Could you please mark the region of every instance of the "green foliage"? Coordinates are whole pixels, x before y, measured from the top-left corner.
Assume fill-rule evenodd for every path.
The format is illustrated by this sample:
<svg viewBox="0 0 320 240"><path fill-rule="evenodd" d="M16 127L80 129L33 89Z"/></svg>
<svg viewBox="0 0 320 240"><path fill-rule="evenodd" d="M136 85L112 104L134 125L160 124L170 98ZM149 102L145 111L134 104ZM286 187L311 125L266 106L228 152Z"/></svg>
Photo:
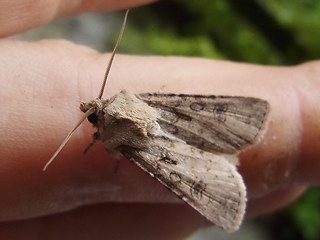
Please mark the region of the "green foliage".
<svg viewBox="0 0 320 240"><path fill-rule="evenodd" d="M302 234L304 239L313 240L320 239L320 189L311 189L305 194L296 202L290 207L290 211L293 218L292 220Z"/></svg>
<svg viewBox="0 0 320 240"><path fill-rule="evenodd" d="M180 56L199 56L218 59L223 59L224 57L215 47L213 43L209 41L207 37L199 35L195 37L177 37L177 34L172 30L167 29L164 33L160 33L156 28L149 28L144 32L139 34L137 30L132 28L126 32L126 39L123 45L122 50L129 51L134 54L145 55L162 55L167 56L171 55Z"/></svg>
<svg viewBox="0 0 320 240"><path fill-rule="evenodd" d="M247 0L243 2L244 9L236 3L240 0L200 0L196 1L186 0L162 2L136 9L130 13L129 26L126 31L124 41L121 48L127 52L137 54L170 55L198 56L203 57L273 65L293 64L319 58L320 54L320 0L301 0L297 1L287 0L271 0L267 1L261 0ZM254 12L257 7L266 18L259 16L260 12L255 17ZM247 14L246 9L252 10L253 14Z"/></svg>
<svg viewBox="0 0 320 240"><path fill-rule="evenodd" d="M273 15L280 24L294 33L294 38L306 51L309 59L315 59L319 58L320 54L320 49L319 45L320 37L320 0L301 0L297 1L287 0L270 0L266 1L260 0L259 2Z"/></svg>
<svg viewBox="0 0 320 240"><path fill-rule="evenodd" d="M217 41L219 46L225 54L231 60L268 64L281 64L281 60L276 51L260 34L255 28L233 9L227 1L217 1L203 0L201 1L187 1L185 7L195 16L192 18L196 20L190 23L189 31L193 31L203 33L209 33L209 39Z"/></svg>

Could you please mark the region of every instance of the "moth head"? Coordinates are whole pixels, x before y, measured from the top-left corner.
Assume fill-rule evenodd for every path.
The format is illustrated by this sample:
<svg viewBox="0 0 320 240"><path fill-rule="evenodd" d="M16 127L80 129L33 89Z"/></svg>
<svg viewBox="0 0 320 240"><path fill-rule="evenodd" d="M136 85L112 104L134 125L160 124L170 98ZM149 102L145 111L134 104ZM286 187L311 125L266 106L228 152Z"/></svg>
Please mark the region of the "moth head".
<svg viewBox="0 0 320 240"><path fill-rule="evenodd" d="M98 98L96 99L86 103L82 102L80 105L80 110L86 114L88 111L93 112L87 116L87 120L92 124L95 126L98 122L99 118L99 115L103 116L103 109L106 105L108 101L109 100L99 99Z"/></svg>

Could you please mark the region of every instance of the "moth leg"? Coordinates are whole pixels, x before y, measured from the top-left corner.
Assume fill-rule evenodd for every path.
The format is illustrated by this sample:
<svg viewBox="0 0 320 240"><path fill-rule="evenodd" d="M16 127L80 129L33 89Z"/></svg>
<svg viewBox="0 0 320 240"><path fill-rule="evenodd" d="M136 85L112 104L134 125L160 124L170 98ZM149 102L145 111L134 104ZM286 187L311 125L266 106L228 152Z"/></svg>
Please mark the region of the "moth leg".
<svg viewBox="0 0 320 240"><path fill-rule="evenodd" d="M99 133L97 132L96 131L93 135L93 139L91 143L87 146L83 152L83 154L86 154L88 151L96 142L100 137Z"/></svg>
<svg viewBox="0 0 320 240"><path fill-rule="evenodd" d="M118 153L116 154L112 154L113 160L114 158L116 162L115 163L114 169L113 172L115 174L117 174L120 167L121 160L120 162L120 160L123 156L122 154Z"/></svg>
<svg viewBox="0 0 320 240"><path fill-rule="evenodd" d="M116 165L115 165L113 173L116 174L117 174L118 171L120 166L120 160L118 157L116 160Z"/></svg>

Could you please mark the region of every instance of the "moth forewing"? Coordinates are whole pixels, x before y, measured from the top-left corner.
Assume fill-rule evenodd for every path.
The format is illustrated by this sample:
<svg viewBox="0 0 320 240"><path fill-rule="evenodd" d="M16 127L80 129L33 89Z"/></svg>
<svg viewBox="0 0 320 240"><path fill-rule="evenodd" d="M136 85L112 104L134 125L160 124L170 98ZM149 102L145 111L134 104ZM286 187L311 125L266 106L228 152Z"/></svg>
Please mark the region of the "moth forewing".
<svg viewBox="0 0 320 240"><path fill-rule="evenodd" d="M234 154L245 147L254 143L259 135L263 132L263 128L265 124L265 117L269 110L269 104L264 100L248 97L214 96L175 94L139 94L139 98L146 102L157 110L161 116L159 122L162 128L184 140L189 144L207 151Z"/></svg>
<svg viewBox="0 0 320 240"><path fill-rule="evenodd" d="M119 150L129 159L133 161L139 166L162 183L186 202L215 224L223 228L227 231L234 231L238 229L242 221L245 212L246 194L245 187L241 177L237 171L234 165L229 162L227 158L202 151L175 139L171 139L161 136L157 136L150 141L148 147L143 149L136 149L129 146L121 146Z"/></svg>

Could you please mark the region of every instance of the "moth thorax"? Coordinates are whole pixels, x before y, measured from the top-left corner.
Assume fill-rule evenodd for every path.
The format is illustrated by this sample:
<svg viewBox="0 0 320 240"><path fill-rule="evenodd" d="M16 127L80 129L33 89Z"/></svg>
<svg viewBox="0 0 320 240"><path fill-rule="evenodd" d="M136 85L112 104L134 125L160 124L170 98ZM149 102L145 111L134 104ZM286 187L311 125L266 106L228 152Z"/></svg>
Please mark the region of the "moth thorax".
<svg viewBox="0 0 320 240"><path fill-rule="evenodd" d="M145 145L149 141L148 130L148 126L137 122L129 118L123 117L119 118L113 115L106 113L104 116L104 123L100 122L101 123L97 126L101 139L105 145L109 149L115 149L120 146L125 145L136 147L140 147Z"/></svg>

